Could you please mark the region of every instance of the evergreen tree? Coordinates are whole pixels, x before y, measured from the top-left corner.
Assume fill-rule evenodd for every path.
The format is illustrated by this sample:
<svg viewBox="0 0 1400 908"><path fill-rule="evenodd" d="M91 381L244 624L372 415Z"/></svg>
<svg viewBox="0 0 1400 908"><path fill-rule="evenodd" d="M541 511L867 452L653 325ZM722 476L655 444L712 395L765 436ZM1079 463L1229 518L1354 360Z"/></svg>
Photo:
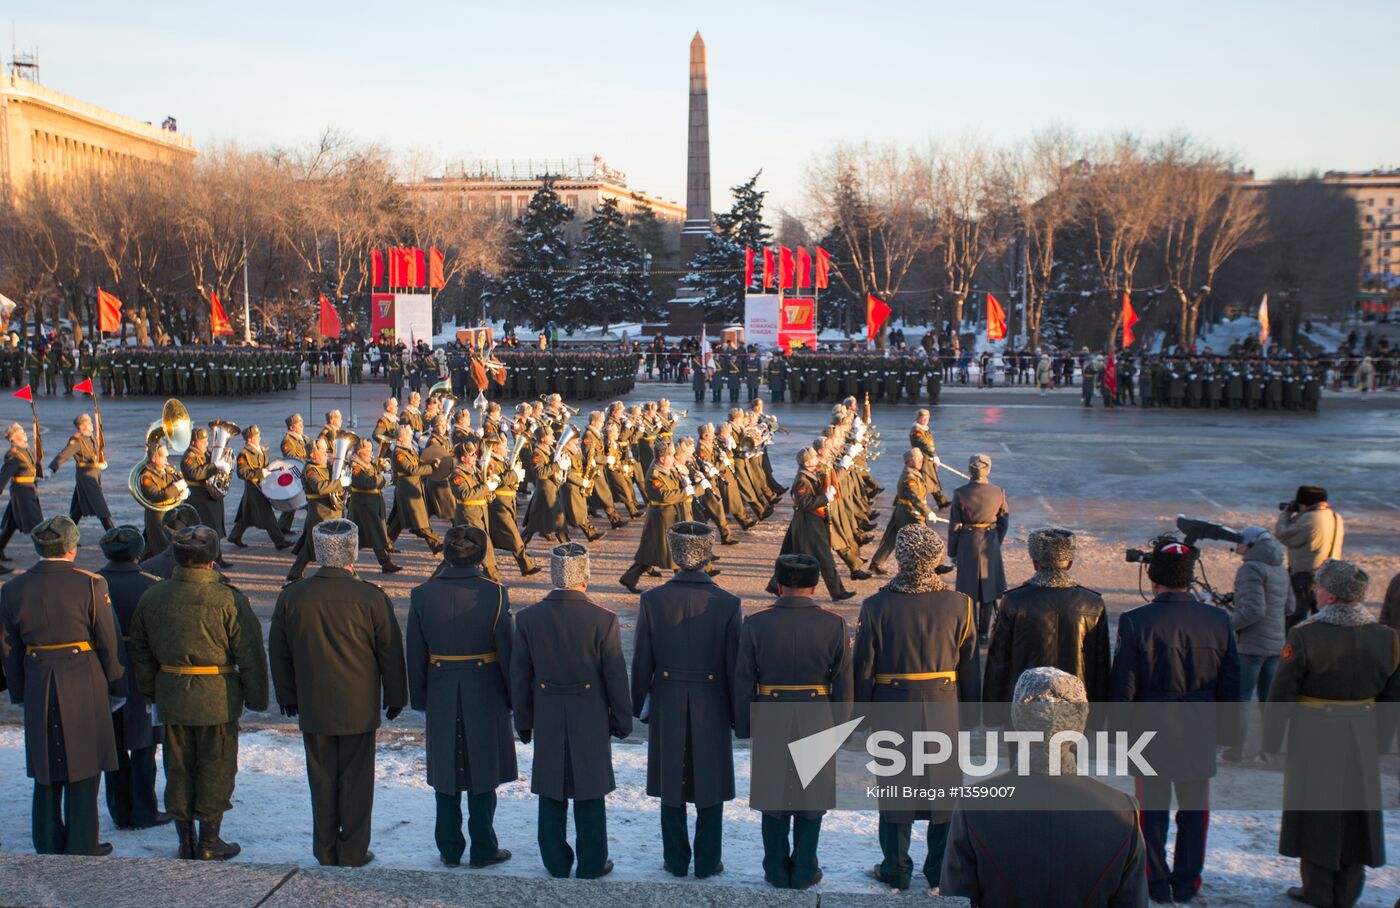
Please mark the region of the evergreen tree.
<svg viewBox="0 0 1400 908"><path fill-rule="evenodd" d="M605 332L612 323L635 320L640 321L656 316L653 293L647 281L643 250L628 233L627 227L616 198L610 198L594 208L594 215L584 225L582 238L578 244L575 271L568 276L567 286L568 308L560 324L569 328L601 323Z"/></svg>
<svg viewBox="0 0 1400 908"><path fill-rule="evenodd" d="M562 227L573 218L573 210L562 203L548 180L533 195L526 210L512 226L506 258L508 270L493 298L509 307L512 317L539 330L552 320L562 325L567 314L567 288L569 249Z"/></svg>
<svg viewBox="0 0 1400 908"><path fill-rule="evenodd" d="M675 274L678 257L668 249L667 229L641 193L632 193L633 207L627 219L627 232L645 254L650 256L650 272L647 281L656 300L661 301L672 299L675 295L679 277Z"/></svg>
<svg viewBox="0 0 1400 908"><path fill-rule="evenodd" d="M771 239L771 229L763 221L762 207L766 192L755 189L760 171L748 181L732 188L734 203L729 211L715 216L713 230L702 249L687 266L692 273L686 278L686 287L691 295L699 298L699 303L708 318L737 321L743 318L743 283L745 248L753 248L758 256Z"/></svg>

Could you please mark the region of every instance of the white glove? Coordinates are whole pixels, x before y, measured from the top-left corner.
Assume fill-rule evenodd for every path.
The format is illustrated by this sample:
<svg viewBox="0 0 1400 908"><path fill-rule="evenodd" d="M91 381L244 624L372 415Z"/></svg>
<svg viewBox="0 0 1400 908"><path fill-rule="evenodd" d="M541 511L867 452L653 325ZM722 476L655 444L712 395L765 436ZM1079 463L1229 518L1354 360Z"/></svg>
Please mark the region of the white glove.
<svg viewBox="0 0 1400 908"><path fill-rule="evenodd" d="M486 484L487 488L494 492L499 486L501 482L497 479L493 478L487 480Z"/></svg>
<svg viewBox="0 0 1400 908"><path fill-rule="evenodd" d="M833 487L826 490L825 493L826 500L829 502L834 501L837 493L835 487Z"/></svg>
<svg viewBox="0 0 1400 908"><path fill-rule="evenodd" d="M703 490L708 490L712 487L708 479L702 479L701 481L700 488Z"/></svg>
<svg viewBox="0 0 1400 908"><path fill-rule="evenodd" d="M851 445L849 453L852 456L856 455L860 453L864 450L864 446L858 443Z"/></svg>
<svg viewBox="0 0 1400 908"><path fill-rule="evenodd" d="M348 474L343 474L340 478L340 485L344 488L348 488L351 483L351 476Z"/></svg>
<svg viewBox="0 0 1400 908"><path fill-rule="evenodd" d="M128 700L124 697L118 697L110 695L108 696L110 712L114 713L115 712L123 707Z"/></svg>
<svg viewBox="0 0 1400 908"><path fill-rule="evenodd" d="M694 488L692 484L687 483L685 487L685 493L687 497L693 497L694 493Z"/></svg>
<svg viewBox="0 0 1400 908"><path fill-rule="evenodd" d="M935 455L932 459L933 464L936 466L942 465L941 457Z"/></svg>
<svg viewBox="0 0 1400 908"><path fill-rule="evenodd" d="M616 461L615 456L611 455L606 457L606 462L608 466L614 466Z"/></svg>
<svg viewBox="0 0 1400 908"><path fill-rule="evenodd" d="M926 520L932 522L936 520L936 514L932 511L928 511L926 514Z"/></svg>
<svg viewBox="0 0 1400 908"><path fill-rule="evenodd" d="M525 480L525 471L523 466L516 466L513 471L517 476L518 480L522 482Z"/></svg>
<svg viewBox="0 0 1400 908"><path fill-rule="evenodd" d="M97 468L101 471L105 471L108 467L108 464L105 460L97 464Z"/></svg>
<svg viewBox="0 0 1400 908"><path fill-rule="evenodd" d="M572 467L572 461L567 455L560 458L559 464L562 470L567 473Z"/></svg>
<svg viewBox="0 0 1400 908"><path fill-rule="evenodd" d="M188 486L187 481L180 479L175 482L174 487L181 492L187 490Z"/></svg>
<svg viewBox="0 0 1400 908"><path fill-rule="evenodd" d="M838 463L842 469L848 469L852 464L852 459L850 455L848 455L841 458L841 459Z"/></svg>
<svg viewBox="0 0 1400 908"><path fill-rule="evenodd" d="M592 479L585 478L582 483L582 488L586 491L590 489L592 484Z"/></svg>

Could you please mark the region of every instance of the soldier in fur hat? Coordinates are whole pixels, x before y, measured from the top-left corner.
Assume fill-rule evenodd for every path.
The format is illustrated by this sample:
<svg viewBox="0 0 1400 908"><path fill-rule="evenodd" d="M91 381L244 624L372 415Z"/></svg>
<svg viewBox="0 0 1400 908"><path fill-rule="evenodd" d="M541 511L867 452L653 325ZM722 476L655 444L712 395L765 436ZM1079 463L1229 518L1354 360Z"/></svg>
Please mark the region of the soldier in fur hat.
<svg viewBox="0 0 1400 908"><path fill-rule="evenodd" d="M1009 514L1004 489L987 481L992 465L989 455L978 453L969 458L968 468L971 480L954 491L949 515L948 550L957 565L956 588L979 604L977 620L979 637L986 640L997 601L1007 588L1000 548L1009 527Z"/></svg>
<svg viewBox="0 0 1400 908"><path fill-rule="evenodd" d="M551 876L591 879L609 874L614 866L608 855L604 797L615 788L609 737L625 738L632 729L632 708L617 616L588 599L589 562L587 549L580 543L557 545L550 558L553 589L543 600L519 612L511 658L511 693L515 728L522 742L536 741L530 790L539 798L538 839L542 862ZM572 849L567 842L568 806L572 799L577 842Z"/></svg>
<svg viewBox="0 0 1400 908"><path fill-rule="evenodd" d="M632 702L635 716L648 726L648 796L659 797L664 867L675 876L686 876L693 853L697 879L721 873L723 803L735 797L731 731L733 723L733 685L741 619L740 599L719 588L705 571L713 556L714 532L703 522L679 522L668 529L668 548L679 570L669 581L642 594L638 611L632 667ZM693 851L686 830L686 803L696 805L696 821Z"/></svg>

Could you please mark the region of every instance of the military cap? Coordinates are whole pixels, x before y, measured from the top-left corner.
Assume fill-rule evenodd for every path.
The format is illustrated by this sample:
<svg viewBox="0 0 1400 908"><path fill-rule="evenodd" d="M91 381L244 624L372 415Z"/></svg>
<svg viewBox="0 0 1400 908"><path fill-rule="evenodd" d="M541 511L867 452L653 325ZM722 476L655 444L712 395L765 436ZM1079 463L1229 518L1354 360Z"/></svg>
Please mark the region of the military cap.
<svg viewBox="0 0 1400 908"><path fill-rule="evenodd" d="M802 589L815 587L820 577L820 563L814 556L806 554L785 554L779 556L776 563L776 579L779 586L794 589Z"/></svg>
<svg viewBox="0 0 1400 908"><path fill-rule="evenodd" d="M694 521L682 521L674 524L667 530L667 543L672 559L681 570L692 571L701 569L713 559L713 532L707 524Z"/></svg>
<svg viewBox="0 0 1400 908"><path fill-rule="evenodd" d="M191 440L207 439L209 436L209 430L205 427L201 426L193 429L191 435Z"/></svg>
<svg viewBox="0 0 1400 908"><path fill-rule="evenodd" d="M589 557L587 548L579 543L567 543L555 547L551 552L551 575L552 585L559 589L576 587L587 583L590 575Z"/></svg>
<svg viewBox="0 0 1400 908"><path fill-rule="evenodd" d="M196 524L182 528L172 536L171 545L174 558L177 564L182 566L203 565L219 560L220 556L220 546L217 533L210 527Z"/></svg>
<svg viewBox="0 0 1400 908"><path fill-rule="evenodd" d="M31 534L31 540L39 556L47 558L60 557L77 548L79 541L79 531L74 521L64 514L43 521L35 527Z"/></svg>
<svg viewBox="0 0 1400 908"><path fill-rule="evenodd" d="M313 543L317 562L326 567L345 568L353 564L358 554L359 537L357 524L349 520L336 518L318 523L313 529Z"/></svg>
<svg viewBox="0 0 1400 908"><path fill-rule="evenodd" d="M455 567L468 567L481 564L487 548L488 538L486 533L478 527L460 523L448 529L443 538L443 557L448 564Z"/></svg>
<svg viewBox="0 0 1400 908"><path fill-rule="evenodd" d="M181 529L199 524L200 520L198 512L191 504L179 504L165 513L161 519L161 526L167 533L172 534Z"/></svg>
<svg viewBox="0 0 1400 908"><path fill-rule="evenodd" d="M111 561L137 561L144 547L144 537L141 529L131 525L120 525L106 531L100 539L100 545L105 556Z"/></svg>

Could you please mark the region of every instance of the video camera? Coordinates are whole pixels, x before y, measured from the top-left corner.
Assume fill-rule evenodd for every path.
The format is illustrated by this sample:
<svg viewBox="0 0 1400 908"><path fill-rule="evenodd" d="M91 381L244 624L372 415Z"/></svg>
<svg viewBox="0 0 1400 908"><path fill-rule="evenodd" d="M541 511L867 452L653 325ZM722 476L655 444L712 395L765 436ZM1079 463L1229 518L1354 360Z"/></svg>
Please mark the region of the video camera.
<svg viewBox="0 0 1400 908"><path fill-rule="evenodd" d="M1145 550L1130 548L1125 551L1125 561L1130 563L1149 564L1152 558L1153 551L1165 542L1180 542L1194 547L1198 540L1209 540L1239 543L1243 539L1239 532L1219 524L1178 515L1176 522L1177 530L1185 537L1179 540L1170 534L1154 538L1151 542L1151 547Z"/></svg>

